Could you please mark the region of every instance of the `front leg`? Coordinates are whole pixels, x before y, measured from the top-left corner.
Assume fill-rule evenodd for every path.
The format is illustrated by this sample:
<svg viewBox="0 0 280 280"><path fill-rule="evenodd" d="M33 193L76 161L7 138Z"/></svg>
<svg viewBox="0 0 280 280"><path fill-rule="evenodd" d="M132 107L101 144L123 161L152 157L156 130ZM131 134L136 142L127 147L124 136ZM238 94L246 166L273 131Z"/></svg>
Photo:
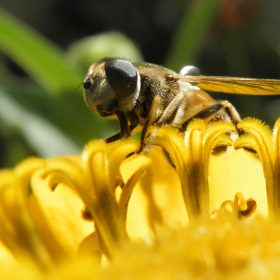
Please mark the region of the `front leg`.
<svg viewBox="0 0 280 280"><path fill-rule="evenodd" d="M130 128L128 124L128 119L125 111L117 111L116 113L120 126L120 132L117 132L119 133L113 135L105 140L107 142L105 143L109 143L120 139L128 138L131 136L131 132Z"/></svg>
<svg viewBox="0 0 280 280"><path fill-rule="evenodd" d="M138 153L142 152L144 150L145 154L149 153L150 148L157 133L162 124L172 123L172 122L176 116L178 111L179 105L181 102L181 95L176 96L169 105L163 112L161 116L158 121L155 122L157 115L157 113L160 108L162 102L162 98L161 97L157 95L154 99L150 111L146 120L143 127L141 135L140 147ZM148 128L152 123L155 123L155 128L153 132L150 136L150 138L147 145L145 146L145 140ZM145 151L144 148L145 147Z"/></svg>
<svg viewBox="0 0 280 280"><path fill-rule="evenodd" d="M150 110L147 118L144 124L141 135L140 147L138 153L142 152L144 150L144 153L148 153L159 128L164 124L170 124L175 127L178 127L178 125L174 125L174 121L180 122L177 120L182 119L181 114L185 111L186 107L186 99L184 93L180 92L171 102L165 109L162 113L159 119L156 122L157 115L160 108L162 104L162 98L158 95L155 96ZM147 145L145 146L145 140L148 128L153 122L156 127L151 135ZM145 151L144 148L145 147Z"/></svg>
<svg viewBox="0 0 280 280"><path fill-rule="evenodd" d="M107 144L108 143L113 142L122 139L130 138L132 130L136 128L137 127L139 123L139 119L134 119L134 122L129 125L128 124L128 119L127 115L125 111L120 111L116 113L120 126L120 132L117 133L109 137L105 140Z"/></svg>

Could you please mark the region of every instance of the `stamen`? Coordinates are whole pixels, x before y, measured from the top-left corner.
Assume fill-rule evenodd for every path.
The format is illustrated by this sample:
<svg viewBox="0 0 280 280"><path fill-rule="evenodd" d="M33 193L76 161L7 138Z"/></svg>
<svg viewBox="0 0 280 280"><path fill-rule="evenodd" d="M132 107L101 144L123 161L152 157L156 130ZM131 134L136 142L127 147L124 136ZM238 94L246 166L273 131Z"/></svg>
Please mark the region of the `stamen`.
<svg viewBox="0 0 280 280"><path fill-rule="evenodd" d="M235 194L234 201L228 200L224 201L221 205L219 209L212 212L212 218L224 213L231 214L233 214L232 213L236 215L240 218L244 217L248 217L252 215L255 212L257 205L256 201L254 199L250 198L246 200L245 199L243 194L239 192Z"/></svg>

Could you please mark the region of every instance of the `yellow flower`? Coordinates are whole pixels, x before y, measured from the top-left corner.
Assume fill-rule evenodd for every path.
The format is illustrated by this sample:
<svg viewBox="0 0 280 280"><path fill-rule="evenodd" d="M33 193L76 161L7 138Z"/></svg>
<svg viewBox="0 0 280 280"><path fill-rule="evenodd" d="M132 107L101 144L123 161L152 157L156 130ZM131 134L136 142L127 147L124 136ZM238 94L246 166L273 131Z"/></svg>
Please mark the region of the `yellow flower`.
<svg viewBox="0 0 280 280"><path fill-rule="evenodd" d="M232 124L219 122L206 126L202 120L191 121L185 134L167 126L159 129L154 140L142 154L136 154L139 144L137 140L123 140L108 144L103 141L94 140L87 144L80 155L47 159L29 158L18 165L12 170L1 170L0 175L0 267L3 272L1 279L22 279L23 274L30 279L62 279L86 279L94 277L101 279L129 278L134 279L191 279L195 278L260 279L279 276L280 249L279 206L280 197L279 188L279 132L280 120L276 122L273 133L258 120L246 119L238 124L240 138Z"/></svg>

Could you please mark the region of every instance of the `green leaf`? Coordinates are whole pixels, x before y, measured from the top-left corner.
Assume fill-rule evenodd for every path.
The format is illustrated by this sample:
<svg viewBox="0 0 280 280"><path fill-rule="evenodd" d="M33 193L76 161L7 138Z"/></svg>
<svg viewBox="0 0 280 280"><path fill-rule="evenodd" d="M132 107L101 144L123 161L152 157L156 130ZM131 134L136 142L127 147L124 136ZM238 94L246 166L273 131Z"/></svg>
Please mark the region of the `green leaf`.
<svg viewBox="0 0 280 280"><path fill-rule="evenodd" d="M6 124L19 130L22 134L25 139L34 150L42 157L49 157L67 154L74 154L80 152L81 149L65 135L62 131L52 124L47 120L25 109L21 106L14 100L4 90L0 89L0 117Z"/></svg>
<svg viewBox="0 0 280 280"><path fill-rule="evenodd" d="M68 91L73 92L77 85L83 81L84 75L77 69L73 69L63 53L63 51L49 41L44 37L28 26L0 8L0 50L9 57L25 71L40 85L50 94L57 94Z"/></svg>
<svg viewBox="0 0 280 280"><path fill-rule="evenodd" d="M117 32L107 32L91 36L85 37L73 43L70 47L68 51L68 58L74 65L78 65L83 67L87 71L90 65L104 57L119 57L128 59L133 62L138 61L144 60L140 51L137 47L135 43L128 37L121 33Z"/></svg>
<svg viewBox="0 0 280 280"><path fill-rule="evenodd" d="M175 35L171 49L165 63L166 67L176 70L178 70L184 66L184 65L193 63L196 59L200 50L200 48L207 33L211 27L214 19L220 6L221 0L199 0L197 1L192 1L193 4L189 7Z"/></svg>

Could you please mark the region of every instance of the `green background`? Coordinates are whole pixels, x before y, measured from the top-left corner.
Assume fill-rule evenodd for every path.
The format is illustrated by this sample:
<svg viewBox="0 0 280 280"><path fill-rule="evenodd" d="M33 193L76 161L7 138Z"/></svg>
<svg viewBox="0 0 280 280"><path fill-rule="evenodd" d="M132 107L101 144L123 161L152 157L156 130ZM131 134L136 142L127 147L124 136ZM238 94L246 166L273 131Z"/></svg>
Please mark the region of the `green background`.
<svg viewBox="0 0 280 280"><path fill-rule="evenodd" d="M249 0L203 0L189 1L169 0L157 1L153 0L131 1L96 1L84 0L76 1L50 0L11 0L0 2L0 167L10 167L26 157L31 155L47 157L79 153L84 145L91 139L108 137L118 130L118 124L114 121L103 119L91 112L84 103L81 84L89 66L104 56L113 56L124 57L134 61L146 61L163 65L178 72L183 65L192 64L200 68L203 75L214 75L280 79L280 32L279 1ZM214 98L230 100L236 107L242 117L252 116L259 117L271 126L280 114L280 97L254 97L219 94L213 94Z"/></svg>

